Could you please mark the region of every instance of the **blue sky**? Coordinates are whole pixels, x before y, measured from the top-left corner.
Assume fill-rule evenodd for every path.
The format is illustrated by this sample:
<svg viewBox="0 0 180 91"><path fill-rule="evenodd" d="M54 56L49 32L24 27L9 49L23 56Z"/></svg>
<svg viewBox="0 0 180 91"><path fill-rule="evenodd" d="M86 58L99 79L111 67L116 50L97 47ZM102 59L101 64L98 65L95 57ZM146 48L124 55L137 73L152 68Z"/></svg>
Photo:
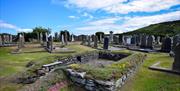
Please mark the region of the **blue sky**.
<svg viewBox="0 0 180 91"><path fill-rule="evenodd" d="M32 31L33 28L39 26L52 29L52 34L61 30L66 29L70 31L70 33L77 34L92 34L98 31L102 31L106 33L110 31L114 31L116 33L120 33L134 30L152 24L163 22L176 20L180 20L180 0L102 0L94 0L96 1L88 0L0 0L0 33L6 33L17 34L17 32L25 31L26 32Z"/></svg>

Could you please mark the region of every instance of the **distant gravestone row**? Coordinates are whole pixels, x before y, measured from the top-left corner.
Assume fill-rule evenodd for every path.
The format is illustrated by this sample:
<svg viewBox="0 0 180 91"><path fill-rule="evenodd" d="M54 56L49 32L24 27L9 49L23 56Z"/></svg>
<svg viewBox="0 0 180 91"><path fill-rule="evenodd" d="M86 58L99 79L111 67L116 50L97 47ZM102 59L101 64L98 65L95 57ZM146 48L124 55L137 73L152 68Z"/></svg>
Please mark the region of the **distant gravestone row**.
<svg viewBox="0 0 180 91"><path fill-rule="evenodd" d="M4 35L0 35L0 45L2 45L12 43L12 35L8 34L2 34Z"/></svg>

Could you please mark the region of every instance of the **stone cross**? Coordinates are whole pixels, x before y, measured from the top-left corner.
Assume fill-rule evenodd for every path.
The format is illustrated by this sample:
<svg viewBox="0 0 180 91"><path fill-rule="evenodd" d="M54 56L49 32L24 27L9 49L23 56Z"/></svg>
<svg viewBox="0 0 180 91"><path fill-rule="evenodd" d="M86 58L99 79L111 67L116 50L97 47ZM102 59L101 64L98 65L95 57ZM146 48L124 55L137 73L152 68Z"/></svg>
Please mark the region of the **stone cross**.
<svg viewBox="0 0 180 91"><path fill-rule="evenodd" d="M109 38L105 37L104 40L104 44L103 49L107 50L109 45Z"/></svg>
<svg viewBox="0 0 180 91"><path fill-rule="evenodd" d="M173 68L172 66L173 70L180 72L180 43L178 43L175 48L175 54L173 66Z"/></svg>

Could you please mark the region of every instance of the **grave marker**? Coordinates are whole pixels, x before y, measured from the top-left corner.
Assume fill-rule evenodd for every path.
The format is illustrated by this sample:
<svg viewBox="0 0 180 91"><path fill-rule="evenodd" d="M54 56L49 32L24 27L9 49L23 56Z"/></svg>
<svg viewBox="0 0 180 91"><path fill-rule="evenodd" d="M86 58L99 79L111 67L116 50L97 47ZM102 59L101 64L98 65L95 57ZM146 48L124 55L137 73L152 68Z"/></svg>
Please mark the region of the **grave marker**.
<svg viewBox="0 0 180 91"><path fill-rule="evenodd" d="M104 40L104 45L103 49L107 50L109 45L109 38L105 37Z"/></svg>

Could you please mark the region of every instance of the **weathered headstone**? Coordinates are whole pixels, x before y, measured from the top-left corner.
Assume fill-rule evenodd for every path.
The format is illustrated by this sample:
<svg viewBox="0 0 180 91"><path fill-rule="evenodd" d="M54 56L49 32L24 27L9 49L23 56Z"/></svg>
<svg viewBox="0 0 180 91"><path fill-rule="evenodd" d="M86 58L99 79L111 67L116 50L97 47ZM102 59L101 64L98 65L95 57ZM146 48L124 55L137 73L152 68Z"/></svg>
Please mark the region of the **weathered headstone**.
<svg viewBox="0 0 180 91"><path fill-rule="evenodd" d="M88 46L91 46L91 38L92 37L88 36Z"/></svg>
<svg viewBox="0 0 180 91"><path fill-rule="evenodd" d="M18 49L21 49L24 45L24 44L23 41L24 43L23 36L24 35L19 34L19 40Z"/></svg>
<svg viewBox="0 0 180 91"><path fill-rule="evenodd" d="M62 33L61 37L61 41L63 46L65 44L64 35Z"/></svg>
<svg viewBox="0 0 180 91"><path fill-rule="evenodd" d="M94 36L94 48L98 48L98 42L97 44L98 40L98 37L96 36Z"/></svg>
<svg viewBox="0 0 180 91"><path fill-rule="evenodd" d="M49 51L50 52L54 51L53 50L53 38L54 37L50 36L48 37L47 48Z"/></svg>
<svg viewBox="0 0 180 91"><path fill-rule="evenodd" d="M66 31L64 37L65 41L65 45L69 44L68 43L68 36Z"/></svg>
<svg viewBox="0 0 180 91"><path fill-rule="evenodd" d="M2 45L2 38L0 34L0 45Z"/></svg>
<svg viewBox="0 0 180 91"><path fill-rule="evenodd" d="M46 31L45 36L45 40L47 43L48 39L48 33Z"/></svg>
<svg viewBox="0 0 180 91"><path fill-rule="evenodd" d="M9 42L12 43L12 35L9 35Z"/></svg>
<svg viewBox="0 0 180 91"><path fill-rule="evenodd" d="M72 43L74 40L74 35L72 33L71 38Z"/></svg>
<svg viewBox="0 0 180 91"><path fill-rule="evenodd" d="M153 49L153 36L148 36L147 41L147 47L145 48Z"/></svg>
<svg viewBox="0 0 180 91"><path fill-rule="evenodd" d="M43 36L41 32L40 35L40 43L43 43Z"/></svg>
<svg viewBox="0 0 180 91"><path fill-rule="evenodd" d="M175 48L178 43L180 43L180 35L177 35L173 37L173 43L172 50L174 51Z"/></svg>
<svg viewBox="0 0 180 91"><path fill-rule="evenodd" d="M146 48L147 42L147 36L146 35L142 35L141 39L141 43L140 47L142 48Z"/></svg>
<svg viewBox="0 0 180 91"><path fill-rule="evenodd" d="M109 44L109 38L105 37L104 40L104 44L103 49L106 49L107 51Z"/></svg>
<svg viewBox="0 0 180 91"><path fill-rule="evenodd" d="M180 43L178 43L175 48L175 54L173 66L173 70L180 72Z"/></svg>
<svg viewBox="0 0 180 91"><path fill-rule="evenodd" d="M113 31L110 31L110 35L109 39L112 44L113 42Z"/></svg>
<svg viewBox="0 0 180 91"><path fill-rule="evenodd" d="M171 50L171 38L167 37L163 40L163 41L161 49L161 51L166 52L170 52Z"/></svg>
<svg viewBox="0 0 180 91"><path fill-rule="evenodd" d="M132 36L131 40L131 44L136 44L136 37L134 36Z"/></svg>
<svg viewBox="0 0 180 91"><path fill-rule="evenodd" d="M160 36L158 36L156 40L156 44L160 44Z"/></svg>

